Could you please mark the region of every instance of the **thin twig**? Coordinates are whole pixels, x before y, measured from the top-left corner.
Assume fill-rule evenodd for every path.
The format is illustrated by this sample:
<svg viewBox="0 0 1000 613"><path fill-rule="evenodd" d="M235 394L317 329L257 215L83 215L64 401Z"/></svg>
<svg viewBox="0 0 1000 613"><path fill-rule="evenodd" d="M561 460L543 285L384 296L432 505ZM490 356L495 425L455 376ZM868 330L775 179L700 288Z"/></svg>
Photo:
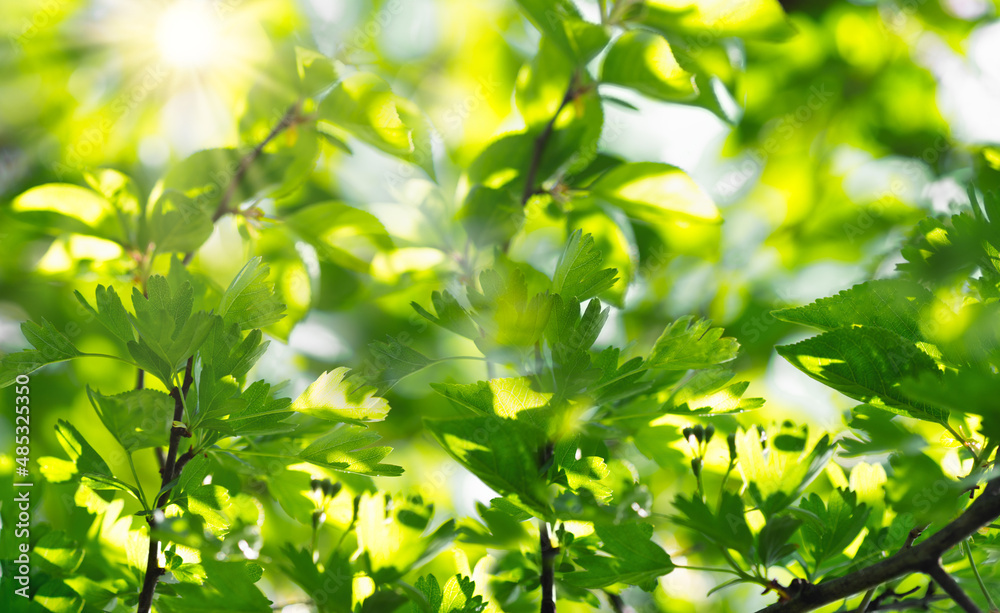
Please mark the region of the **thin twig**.
<svg viewBox="0 0 1000 613"><path fill-rule="evenodd" d="M301 103L297 101L288 108L279 121L265 138L241 159L237 168L227 186L212 217L212 223L216 222L227 213L232 212L230 204L239 186L252 164L261 154L266 146L285 130L299 122L299 115ZM186 265L193 259L194 251L185 254L182 262Z"/></svg>
<svg viewBox="0 0 1000 613"><path fill-rule="evenodd" d="M576 95L576 84L577 78L575 74L571 79L569 86L557 110L534 142L533 153L525 178L525 182L521 200L522 206L526 205L531 196L536 193L535 182L545 148L550 138L559 115L565 107Z"/></svg>

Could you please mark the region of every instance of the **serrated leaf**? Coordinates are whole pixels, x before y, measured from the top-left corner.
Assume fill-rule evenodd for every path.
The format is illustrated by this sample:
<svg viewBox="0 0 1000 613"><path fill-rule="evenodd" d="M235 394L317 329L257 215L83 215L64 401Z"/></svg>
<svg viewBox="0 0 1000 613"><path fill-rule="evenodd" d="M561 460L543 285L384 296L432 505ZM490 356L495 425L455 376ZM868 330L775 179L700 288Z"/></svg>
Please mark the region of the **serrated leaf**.
<svg viewBox="0 0 1000 613"><path fill-rule="evenodd" d="M918 283L905 279L886 279L872 281L857 285L834 296L820 299L810 305L774 311L772 315L780 320L811 326L824 331L856 325L884 328L914 343L927 340L921 332L921 318L924 311L937 302L941 308L946 308L928 290Z"/></svg>
<svg viewBox="0 0 1000 613"><path fill-rule="evenodd" d="M602 269L602 257L595 247L593 237L578 230L572 234L559 259L553 278L552 291L566 299L574 298L581 301L591 298L611 288L616 280L615 276L617 272L615 269Z"/></svg>
<svg viewBox="0 0 1000 613"><path fill-rule="evenodd" d="M118 338L124 342L135 340L135 334L129 321L128 313L125 309L121 300L114 288L109 286L98 285L95 291L95 300L96 308L90 305L79 291L75 291L74 294L83 307L89 311L104 327Z"/></svg>
<svg viewBox="0 0 1000 613"><path fill-rule="evenodd" d="M169 442L171 422L175 407L175 400L165 393L150 389L138 389L111 396L106 396L92 390L87 386L87 392L91 403L105 427L126 451L130 453L142 449L153 447L166 447Z"/></svg>
<svg viewBox="0 0 1000 613"><path fill-rule="evenodd" d="M174 595L160 595L156 601L157 609L169 613L268 613L272 611L271 602L252 581L246 570L246 563L241 561L223 562L205 558L202 562L206 578L203 584L178 583L172 586Z"/></svg>
<svg viewBox="0 0 1000 613"><path fill-rule="evenodd" d="M434 505L424 503L419 497L392 497L379 493L366 493L360 496L357 513L357 528L358 540L364 554L367 569L371 576L380 582L395 580L429 560L428 553L436 554L445 544L450 544L454 529L454 522L447 522L429 535L424 535L433 517Z"/></svg>
<svg viewBox="0 0 1000 613"><path fill-rule="evenodd" d="M948 413L939 407L908 398L900 387L901 381L923 375L937 375L938 368L934 360L909 341L886 329L866 327L836 329L792 345L778 346L777 352L805 374L852 398L882 409L907 416L943 424L947 423Z"/></svg>
<svg viewBox="0 0 1000 613"><path fill-rule="evenodd" d="M345 379L350 370L344 366L331 371L325 372L305 389L299 397L292 403L290 408L295 411L330 421L359 423L384 420L389 410L389 406L386 400L375 395L374 388L362 386L355 380Z"/></svg>
<svg viewBox="0 0 1000 613"><path fill-rule="evenodd" d="M737 356L739 345L735 338L722 337L723 329L711 327L711 321L704 319L695 320L693 316L685 316L668 325L656 342L651 353L646 362L648 367L672 370L682 370L706 368L730 361Z"/></svg>
<svg viewBox="0 0 1000 613"><path fill-rule="evenodd" d="M502 495L516 496L525 504L542 513L547 507L544 494L545 481L540 473L538 451L546 444L543 431L519 419L506 419L490 415L465 418L425 420L425 424L434 437L445 450L489 486Z"/></svg>
<svg viewBox="0 0 1000 613"><path fill-rule="evenodd" d="M597 523L594 530L602 542L600 552L605 555L589 554L578 555L575 561L586 570L563 574L562 580L570 584L590 589L597 589L619 583L636 585L647 591L652 591L657 586L657 578L672 571L674 566L669 556L661 547L650 540L653 533L652 526L644 523L610 524Z"/></svg>
<svg viewBox="0 0 1000 613"><path fill-rule="evenodd" d="M317 439L297 455L302 460L338 471L371 476L397 476L403 473L402 467L380 463L391 451L391 447L369 447L381 437L362 426L350 425L337 428L328 434Z"/></svg>
<svg viewBox="0 0 1000 613"><path fill-rule="evenodd" d="M258 256L248 261L233 280L222 296L219 306L219 314L227 325L238 324L242 330L264 327L281 319L285 306L278 301L274 294L273 286L266 282L270 268L263 262L262 257Z"/></svg>

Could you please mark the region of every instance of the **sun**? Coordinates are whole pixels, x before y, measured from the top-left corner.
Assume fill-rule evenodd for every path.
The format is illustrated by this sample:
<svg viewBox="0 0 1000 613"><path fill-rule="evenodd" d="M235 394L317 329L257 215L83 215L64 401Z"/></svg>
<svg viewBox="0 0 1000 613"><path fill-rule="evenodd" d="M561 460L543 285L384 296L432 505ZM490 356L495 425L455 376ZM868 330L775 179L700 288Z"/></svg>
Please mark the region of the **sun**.
<svg viewBox="0 0 1000 613"><path fill-rule="evenodd" d="M211 11L206 4L193 1L181 1L170 5L159 15L155 31L155 40L157 52L166 64L179 69L195 69L208 67L217 61L223 35L218 16Z"/></svg>

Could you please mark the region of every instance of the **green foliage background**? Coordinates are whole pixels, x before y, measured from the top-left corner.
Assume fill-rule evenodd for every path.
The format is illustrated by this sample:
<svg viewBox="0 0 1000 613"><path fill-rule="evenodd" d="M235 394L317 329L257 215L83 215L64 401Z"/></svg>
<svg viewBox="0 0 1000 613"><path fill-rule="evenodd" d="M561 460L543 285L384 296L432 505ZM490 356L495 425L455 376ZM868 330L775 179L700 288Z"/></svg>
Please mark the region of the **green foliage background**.
<svg viewBox="0 0 1000 613"><path fill-rule="evenodd" d="M106 398L135 388L135 366L92 357L58 362L31 375L31 464L35 486L36 588L51 580L44 606L57 611L132 610L143 566L143 505L130 496L50 478L67 461L62 442L80 435L128 484L132 473L110 413L170 416L169 386L196 347L226 345L208 331L214 314L252 351L271 340L249 373L225 361L253 411L296 411L303 434L280 463L193 459L187 471L213 480L183 485L195 524L181 526L203 561L164 559L174 577L158 610L255 611L325 593L318 610L537 611L540 561L536 517L547 520L559 545L558 610L749 611L775 601L767 582L835 576L898 550L913 526L947 522L962 508L962 481L994 450L997 353L996 201L982 195L1000 188L996 117L964 102L998 85L996 2L972 2L580 1L204 2L214 42L187 54L172 45L163 7L145 3L36 0L0 5L0 341L6 378L14 353L62 333L82 352L134 357L162 404L125 407ZM173 305L149 316L150 337L166 318L185 332L157 357L131 350L127 316L105 315L99 285L113 290L141 321L142 288ZM157 429L135 444L135 479L150 484L160 480L153 446L166 446L168 431ZM3 449L14 439L14 388L1 389ZM220 441L233 433L221 410L199 422ZM255 421L254 444L281 444L278 425ZM971 567L959 556L951 569L983 604ZM979 558L994 560L996 530L977 536ZM0 480L9 486L16 466L13 445L0 459ZM175 310L187 274L194 319ZM864 375L838 373L825 359L865 365ZM729 575L678 568L730 564L743 570ZM492 433L489 454L469 443L483 427ZM997 594L994 564L980 564L983 580ZM13 516L6 491L1 507L6 532ZM894 586L899 592L926 583L915 577ZM739 585L707 595L734 575Z"/></svg>

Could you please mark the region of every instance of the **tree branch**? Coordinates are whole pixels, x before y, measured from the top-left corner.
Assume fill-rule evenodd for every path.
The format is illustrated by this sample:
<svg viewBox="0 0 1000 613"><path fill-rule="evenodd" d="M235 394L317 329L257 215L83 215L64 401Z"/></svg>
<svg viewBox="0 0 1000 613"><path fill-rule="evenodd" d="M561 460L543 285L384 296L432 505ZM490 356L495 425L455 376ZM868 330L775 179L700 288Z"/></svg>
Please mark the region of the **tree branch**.
<svg viewBox="0 0 1000 613"><path fill-rule="evenodd" d="M981 610L962 588L958 584L953 577L946 572L939 564L928 568L928 573L935 581L951 598L954 602L958 605L967 613L981 613Z"/></svg>
<svg viewBox="0 0 1000 613"><path fill-rule="evenodd" d="M279 135L293 125L299 122L299 113L301 109L301 103L297 100L285 112L266 137L241 159L237 168L227 186L212 217L213 224L226 214L231 211L230 204L239 186L252 164L260 155L265 147ZM186 265L193 259L194 251L185 254L182 262Z"/></svg>
<svg viewBox="0 0 1000 613"><path fill-rule="evenodd" d="M970 604L975 607L950 576L940 568L940 558L944 553L1000 516L1000 476L989 481L983 492L961 515L924 541L876 563L842 577L815 585L804 583L791 599L762 608L759 613L803 613L878 586L895 578L915 572L930 574L961 607ZM966 611L979 611L978 608L965 608ZM950 585L944 585L941 581L951 581ZM958 592L953 593L948 590L957 588Z"/></svg>
<svg viewBox="0 0 1000 613"><path fill-rule="evenodd" d="M576 96L576 84L577 78L574 74L558 109L534 142L532 158L528 168L521 200L522 206L526 205L531 196L536 193L535 182L544 151L554 129L554 125L565 106Z"/></svg>
<svg viewBox="0 0 1000 613"><path fill-rule="evenodd" d="M539 525L541 562L542 566L540 579L542 594L541 613L556 613L554 581L554 563L558 550L552 547L549 535L547 521L539 519Z"/></svg>
<svg viewBox="0 0 1000 613"><path fill-rule="evenodd" d="M168 450L161 473L161 485L162 493L155 503L152 513L146 517L149 528L149 545L147 557L147 566L138 602L137 613L149 613L156 585L165 571L158 565L159 542L154 533L157 521L156 513L164 507L169 499L170 490L165 488L178 476L183 465L177 463L177 454L182 436L188 433L184 426L172 426ZM173 422L177 423L183 420L184 398L188 393L193 382L193 356L188 358L181 387L174 386L169 393L175 400Z"/></svg>

